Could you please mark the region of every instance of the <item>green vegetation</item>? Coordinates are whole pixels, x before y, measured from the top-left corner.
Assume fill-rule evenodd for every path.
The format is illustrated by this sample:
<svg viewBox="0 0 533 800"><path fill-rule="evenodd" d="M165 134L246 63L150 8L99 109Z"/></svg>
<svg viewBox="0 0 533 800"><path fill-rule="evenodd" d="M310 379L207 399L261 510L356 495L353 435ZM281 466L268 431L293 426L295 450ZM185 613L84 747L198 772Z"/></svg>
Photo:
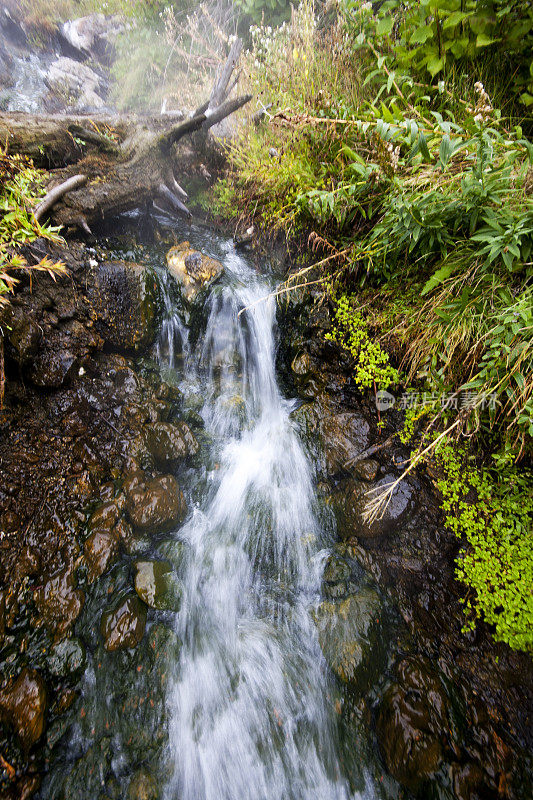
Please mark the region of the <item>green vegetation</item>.
<svg viewBox="0 0 533 800"><path fill-rule="evenodd" d="M42 194L42 174L35 169L31 162L20 156L8 155L0 146L0 308L9 302L9 294L13 293L18 281L16 274L25 273L30 275L36 271L45 271L53 277L66 271L65 266L46 257L34 264L30 264L21 252L22 247L29 245L39 237L58 242L62 241L58 234L58 229L47 225L41 226L33 216L32 211ZM3 403L4 387L3 331L0 326L0 408Z"/></svg>
<svg viewBox="0 0 533 800"><path fill-rule="evenodd" d="M356 311L357 305L344 294L335 299L335 319L337 324L333 327L331 332L326 334L326 339L335 341L350 353L355 362L354 373L354 380L358 387L363 388L372 386L376 389L386 390L391 384L397 384L399 380L398 372L389 363L389 355L369 336L368 328L361 314Z"/></svg>
<svg viewBox="0 0 533 800"><path fill-rule="evenodd" d="M267 111L265 125L246 127L240 140L229 149L230 170L217 199L266 227L282 228L290 236L306 234L318 258L313 279L320 281L334 311L335 329L329 335L355 357L354 378L358 386L375 389L397 383L433 397L431 404L409 410L404 438L414 435L422 448L427 446L426 428L442 431L438 442L451 449L454 436L469 435L469 467L460 490L449 476L440 487L448 524L465 543L457 573L467 588L467 606L494 626L495 636L515 647L530 648L524 625L531 624L532 575L523 562L533 557L531 536L525 533L532 506L525 494L533 437L533 149L531 134L533 8L531 4L437 0L422 2L385 2L375 15L370 3L341 2L334 16L318 17L311 0L304 0L289 23L273 30L263 25L253 29L245 66L250 86ZM455 525L451 503L462 503ZM369 331L380 330L380 342L372 342Z"/></svg>
<svg viewBox="0 0 533 800"><path fill-rule="evenodd" d="M20 251L23 246L30 244L39 237L58 242L62 241L58 233L58 229L47 225L41 226L33 217L31 209L35 207L43 193L41 188L42 174L35 169L30 161L16 155L10 156L0 146L0 306L9 301L7 295L12 293L17 282L13 272L20 271L46 270L52 274L66 271L62 264L52 262L47 258L42 259L39 263L30 265Z"/></svg>
<svg viewBox="0 0 533 800"><path fill-rule="evenodd" d="M436 451L436 461L443 468L444 478L437 483L443 498L442 507L446 515L446 524L459 538L463 538L469 545L458 560L457 577L471 589L464 601L467 615L467 627L474 627L474 617L482 617L494 627L494 639L505 642L514 648L533 651L533 559L533 530L531 524L533 509L533 476L530 471L520 471L508 464L497 469L480 468L469 462L465 450L446 444ZM471 497L473 492L475 496L475 503Z"/></svg>

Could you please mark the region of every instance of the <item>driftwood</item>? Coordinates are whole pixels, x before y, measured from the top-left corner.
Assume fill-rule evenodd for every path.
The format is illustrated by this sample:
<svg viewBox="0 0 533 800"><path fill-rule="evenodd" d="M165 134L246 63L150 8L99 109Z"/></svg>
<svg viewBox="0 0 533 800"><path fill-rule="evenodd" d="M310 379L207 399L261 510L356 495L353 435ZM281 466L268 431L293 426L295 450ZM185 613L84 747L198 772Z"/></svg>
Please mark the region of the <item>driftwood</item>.
<svg viewBox="0 0 533 800"><path fill-rule="evenodd" d="M231 78L242 48L240 41L235 40L225 64L217 76L209 100L188 119L178 119L165 115L154 117L101 114L88 116L46 115L37 116L24 113L0 113L0 141L9 151L30 156L36 165L53 170L52 181L56 184L35 210L36 219L41 219L48 213L55 224L87 230L103 219L137 207L159 198L176 213L189 217L190 213L184 203L188 196L179 184L176 174L178 163L176 146L183 137L195 132L206 135L209 129L240 108L252 98L248 95L231 99L228 95L235 85Z"/></svg>

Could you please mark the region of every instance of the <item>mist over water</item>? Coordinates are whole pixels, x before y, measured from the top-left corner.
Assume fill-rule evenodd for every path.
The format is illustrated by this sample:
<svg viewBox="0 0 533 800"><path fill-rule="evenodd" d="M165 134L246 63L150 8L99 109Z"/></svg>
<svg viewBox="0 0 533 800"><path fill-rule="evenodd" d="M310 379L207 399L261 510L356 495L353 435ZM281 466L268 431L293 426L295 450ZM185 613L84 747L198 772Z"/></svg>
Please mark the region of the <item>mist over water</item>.
<svg viewBox="0 0 533 800"><path fill-rule="evenodd" d="M196 348L186 353L182 390L200 392L205 399L201 413L212 444L213 465L203 499L177 535L191 546L184 574L185 591L176 627L183 646L168 695L173 772L164 796L186 800L235 800L248 797L258 800L303 800L351 797L336 757L336 733L325 665L317 640L312 611L319 598L325 539L316 515L311 472L303 450L288 417L294 405L280 395L275 372L275 300L257 301L269 294L269 283L255 274L232 250L227 250L225 283L210 294L207 327ZM184 338L178 316L164 326L159 350L173 358L172 337Z"/></svg>

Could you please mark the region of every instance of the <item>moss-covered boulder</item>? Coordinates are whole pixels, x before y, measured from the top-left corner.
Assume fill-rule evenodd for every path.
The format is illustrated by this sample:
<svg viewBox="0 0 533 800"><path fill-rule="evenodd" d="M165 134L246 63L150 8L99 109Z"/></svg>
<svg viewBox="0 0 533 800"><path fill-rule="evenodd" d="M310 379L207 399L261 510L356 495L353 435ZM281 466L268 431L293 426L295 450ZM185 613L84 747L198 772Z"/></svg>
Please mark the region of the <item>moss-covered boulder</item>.
<svg viewBox="0 0 533 800"><path fill-rule="evenodd" d="M362 587L358 592L339 602L323 601L315 612L315 621L317 626L320 645L329 666L344 681L363 689L366 684L370 673L380 662L379 620L382 606L380 598L376 591L369 587Z"/></svg>

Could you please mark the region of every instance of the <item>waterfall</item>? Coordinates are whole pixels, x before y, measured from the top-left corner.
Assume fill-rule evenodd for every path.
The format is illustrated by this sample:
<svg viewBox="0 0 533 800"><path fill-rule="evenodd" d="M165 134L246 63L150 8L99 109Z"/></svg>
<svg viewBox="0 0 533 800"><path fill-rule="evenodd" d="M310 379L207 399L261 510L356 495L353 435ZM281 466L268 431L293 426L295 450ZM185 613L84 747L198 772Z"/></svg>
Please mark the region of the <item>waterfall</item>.
<svg viewBox="0 0 533 800"><path fill-rule="evenodd" d="M188 544L182 606L175 625L183 646L168 692L172 773L165 792L166 800L324 800L352 797L337 762L334 712L328 696L329 679L311 616L319 597L326 540L316 515L311 468L289 418L294 403L281 396L275 370L275 305L269 282L255 273L231 248L227 250L224 281L209 296L207 327L197 346L186 353L181 379L185 396L191 387L204 398L202 412L213 463L200 501L176 536ZM175 359L168 344L170 322L163 329L159 357Z"/></svg>

